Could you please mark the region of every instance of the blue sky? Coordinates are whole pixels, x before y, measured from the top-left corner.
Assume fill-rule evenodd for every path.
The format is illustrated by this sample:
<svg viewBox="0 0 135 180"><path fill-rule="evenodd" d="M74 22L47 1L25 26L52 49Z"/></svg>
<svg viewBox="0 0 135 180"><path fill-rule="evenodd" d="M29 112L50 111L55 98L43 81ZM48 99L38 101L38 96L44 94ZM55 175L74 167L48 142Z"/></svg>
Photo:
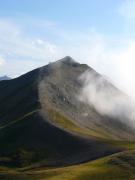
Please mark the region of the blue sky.
<svg viewBox="0 0 135 180"><path fill-rule="evenodd" d="M99 72L107 76L119 86L130 92L128 93L132 95L135 90L135 81L133 77L135 77L134 66L135 68L135 0L58 0L7 0L3 1L1 0L0 3L0 76L6 74L12 77L16 77L33 69L46 64L51 61L54 61L68 55L72 56L75 59L80 62L89 64Z"/></svg>
<svg viewBox="0 0 135 180"><path fill-rule="evenodd" d="M22 15L30 16L34 18L45 19L57 23L64 28L71 29L76 29L83 30L87 28L94 27L100 30L100 32L110 34L120 34L124 32L124 28L122 32L120 28L123 28L125 23L123 18L118 12L118 10L121 5L123 1L123 0L84 0L56 0L58 1L50 0L22 0L24 1L18 0L7 0L5 1L1 1L0 8L0 16L3 17L12 17L21 22L22 21L21 16Z"/></svg>

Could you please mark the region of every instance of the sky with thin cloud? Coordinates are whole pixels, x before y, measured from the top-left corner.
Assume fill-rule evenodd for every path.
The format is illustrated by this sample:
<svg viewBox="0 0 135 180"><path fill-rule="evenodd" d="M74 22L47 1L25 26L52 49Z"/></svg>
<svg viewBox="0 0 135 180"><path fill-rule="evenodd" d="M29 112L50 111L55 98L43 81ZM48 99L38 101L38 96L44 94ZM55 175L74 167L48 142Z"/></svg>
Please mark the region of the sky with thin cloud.
<svg viewBox="0 0 135 180"><path fill-rule="evenodd" d="M96 0L92 1L88 0L60 0L56 1L52 0L25 0L21 1L15 0L6 0L0 3L0 76L5 75L16 77L38 67L42 66L68 55L81 63L85 63L92 67L102 74L106 76L120 88L126 92L131 96L135 98L134 92L135 90L135 69L134 71L135 63L135 0Z"/></svg>

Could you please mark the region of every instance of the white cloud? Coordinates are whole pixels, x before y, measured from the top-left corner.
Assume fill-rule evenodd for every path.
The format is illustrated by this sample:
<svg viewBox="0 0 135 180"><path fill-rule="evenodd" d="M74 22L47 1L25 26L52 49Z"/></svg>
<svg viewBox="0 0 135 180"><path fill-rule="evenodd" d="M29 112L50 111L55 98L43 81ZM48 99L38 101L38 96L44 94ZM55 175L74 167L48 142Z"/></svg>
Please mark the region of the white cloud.
<svg viewBox="0 0 135 180"><path fill-rule="evenodd" d="M12 27L12 24L5 23L5 24L0 22L0 42L1 40L0 47L0 51L10 58L11 57L15 57L26 59L24 58L29 59L27 58L38 60L43 60L48 57L49 54L53 52L55 55L55 51L51 50L53 49L56 49L57 47L51 43L46 41L32 38L29 38L25 35L23 33L20 29ZM52 58L53 56L53 55L51 56Z"/></svg>
<svg viewBox="0 0 135 180"><path fill-rule="evenodd" d="M3 74L1 75L5 75L5 74L9 76L14 78L15 77L19 76L36 68L41 66L42 65L40 61L35 61L34 64L32 60L19 61L16 59L13 60L11 60L4 63L0 70L0 75Z"/></svg>
<svg viewBox="0 0 135 180"><path fill-rule="evenodd" d="M22 27L11 21L3 19L0 19L0 54L3 54L5 60L6 58L7 62L1 69L0 73L3 74L9 74L13 76L15 75L13 74L21 74L26 72L27 71L42 65L46 64L53 59L57 59L59 57L60 51L58 46L46 40L36 37L29 37L26 32L25 34ZM4 63L3 62L0 58L0 64Z"/></svg>
<svg viewBox="0 0 135 180"><path fill-rule="evenodd" d="M117 81L117 85L118 83L120 87L124 88L125 91L129 94L135 97L134 93L135 91L135 67L135 40L131 40L131 41L127 43L127 47L124 48L116 52L114 52L112 51L110 59L109 59L111 63L112 69L110 66L111 70L112 78L116 80L114 81Z"/></svg>
<svg viewBox="0 0 135 180"><path fill-rule="evenodd" d="M135 66L135 39L118 39L118 38L111 40L106 38L102 35L98 33L94 32L90 32L86 34L82 33L78 34L77 33L71 36L69 42L65 44L63 51L61 52L66 52L73 57L78 61L82 63L86 63L88 64L102 74L108 76L112 81L117 86L131 96L135 98ZM70 44L71 41L71 46Z"/></svg>
<svg viewBox="0 0 135 180"><path fill-rule="evenodd" d="M80 62L89 64L92 67L102 74L107 76L111 79L113 83L125 92L129 94L131 96L135 98L135 46L135 39L124 39L118 41L116 38L115 42L113 39L113 45L114 43L117 47L118 48L114 48L109 40L101 36L101 37L94 35L96 36L92 36L93 40L89 39L89 41L85 41L85 43L80 45L78 48L74 49L72 53L75 55L72 57L75 57L80 60Z"/></svg>
<svg viewBox="0 0 135 180"><path fill-rule="evenodd" d="M5 61L1 56L0 59L0 67L4 65Z"/></svg>
<svg viewBox="0 0 135 180"><path fill-rule="evenodd" d="M102 34L98 33L94 30L89 30L89 32L67 31L62 30L54 28L54 34L58 40L51 42L50 40L46 40L45 36L39 37L36 35L35 37L31 37L25 32L24 32L22 27L11 21L0 19L0 54L5 58L3 62L0 58L0 64L4 65L0 67L0 74L5 74L14 76L19 75L35 68L46 64L51 61L59 59L67 55L71 56L78 61L88 64L99 72L111 78L120 88L125 90L130 95L135 98L134 91L135 93L135 73L134 69L135 65L135 39L117 39L110 40L103 36ZM6 60L6 63L2 63Z"/></svg>
<svg viewBox="0 0 135 180"><path fill-rule="evenodd" d="M119 9L119 13L124 16L128 18L135 18L135 0L124 0Z"/></svg>

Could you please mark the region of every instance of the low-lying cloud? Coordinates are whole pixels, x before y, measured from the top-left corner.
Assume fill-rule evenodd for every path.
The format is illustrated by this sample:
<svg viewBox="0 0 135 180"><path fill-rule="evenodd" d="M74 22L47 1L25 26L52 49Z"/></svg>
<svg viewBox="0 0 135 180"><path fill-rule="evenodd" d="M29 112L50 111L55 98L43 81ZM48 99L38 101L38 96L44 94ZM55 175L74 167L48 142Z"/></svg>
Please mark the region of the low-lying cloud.
<svg viewBox="0 0 135 180"><path fill-rule="evenodd" d="M100 114L109 116L120 119L121 121L133 123L135 126L135 104L129 97L114 86L104 77L100 75L95 72L91 71L86 71L86 72L82 74L79 78L83 85L79 95L79 100L82 101L90 106L94 107Z"/></svg>

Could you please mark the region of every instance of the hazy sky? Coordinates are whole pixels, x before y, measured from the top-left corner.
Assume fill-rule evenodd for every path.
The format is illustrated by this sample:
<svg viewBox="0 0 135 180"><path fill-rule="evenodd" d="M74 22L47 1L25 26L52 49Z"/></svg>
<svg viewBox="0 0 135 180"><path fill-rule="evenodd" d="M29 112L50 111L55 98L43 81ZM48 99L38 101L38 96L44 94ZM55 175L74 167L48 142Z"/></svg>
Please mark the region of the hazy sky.
<svg viewBox="0 0 135 180"><path fill-rule="evenodd" d="M46 64L51 61L53 61L68 55L72 56L75 59L80 62L87 63L101 73L107 76L115 83L126 91L131 95L135 94L135 36L135 0L58 0L6 0L4 1L0 0L0 76L5 74L14 77L22 74L32 69Z"/></svg>

